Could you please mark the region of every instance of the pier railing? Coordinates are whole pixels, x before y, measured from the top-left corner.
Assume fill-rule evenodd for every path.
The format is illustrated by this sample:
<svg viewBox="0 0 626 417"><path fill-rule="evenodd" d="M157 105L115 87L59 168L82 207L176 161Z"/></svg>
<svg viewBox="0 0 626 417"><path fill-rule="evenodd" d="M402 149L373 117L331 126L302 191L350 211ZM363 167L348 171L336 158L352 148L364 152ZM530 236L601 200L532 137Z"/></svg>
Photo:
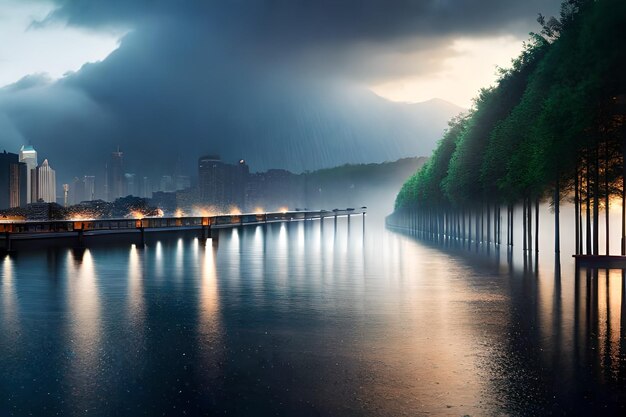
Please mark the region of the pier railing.
<svg viewBox="0 0 626 417"><path fill-rule="evenodd" d="M365 219L366 207L356 209L352 208L328 210L303 210L255 213L232 214L209 216L175 217L155 217L133 218L55 220L43 221L0 221L0 234L4 236L4 250L11 251L11 240L23 240L43 238L66 237L77 236L81 245L84 236L121 233L141 233L141 239L143 243L145 232L171 231L182 230L200 230L202 238L217 237L217 230L227 228L269 223L297 221L320 220L327 218L349 217L355 215L362 215Z"/></svg>

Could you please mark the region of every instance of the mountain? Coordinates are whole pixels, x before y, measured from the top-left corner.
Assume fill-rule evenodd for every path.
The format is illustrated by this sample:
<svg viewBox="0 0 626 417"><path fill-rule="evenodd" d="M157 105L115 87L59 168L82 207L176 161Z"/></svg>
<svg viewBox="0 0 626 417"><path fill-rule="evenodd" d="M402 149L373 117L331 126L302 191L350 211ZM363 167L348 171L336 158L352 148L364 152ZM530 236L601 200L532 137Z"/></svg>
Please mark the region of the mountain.
<svg viewBox="0 0 626 417"><path fill-rule="evenodd" d="M344 164L372 163L431 153L450 118L465 110L439 99L413 104L391 102L364 88L335 83L259 82L252 80L235 85L220 85L219 80L207 79L206 85L194 90L151 90L142 76L127 75L137 84L132 93L124 74L113 77L99 65L93 68L85 68L58 81L44 79L30 80L0 89L0 126L6 137L1 141L8 151L16 151L22 143L33 144L42 158L49 158L60 182L69 182L74 176L91 175L103 177L105 164L111 152L119 145L124 153L124 171L143 175L158 176L178 172L192 176L197 173L197 158L206 153L219 154L227 163L245 159L253 171L280 167L295 172L310 171ZM150 80L151 86L159 80Z"/></svg>

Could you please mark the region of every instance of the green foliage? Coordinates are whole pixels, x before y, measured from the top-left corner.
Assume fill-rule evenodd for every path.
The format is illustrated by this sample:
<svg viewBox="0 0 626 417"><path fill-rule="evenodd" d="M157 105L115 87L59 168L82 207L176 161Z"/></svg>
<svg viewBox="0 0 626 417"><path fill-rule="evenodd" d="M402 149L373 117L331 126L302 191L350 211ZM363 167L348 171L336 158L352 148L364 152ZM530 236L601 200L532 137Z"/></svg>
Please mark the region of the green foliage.
<svg viewBox="0 0 626 417"><path fill-rule="evenodd" d="M598 156L601 147L604 164L601 169L607 179L614 183L622 181L619 173L623 162L619 151L623 143L624 115L618 112L616 102L626 94L626 49L621 44L626 37L626 2L615 0L565 0L562 5L560 19L540 17L541 34L532 34L519 57L514 60L509 69L500 69L500 77L495 86L481 90L468 116L452 121L428 164L407 180L397 198L395 207L453 206L489 203L513 203L521 199L541 197L554 188L555 184L569 186L580 169L584 155L591 154Z"/></svg>

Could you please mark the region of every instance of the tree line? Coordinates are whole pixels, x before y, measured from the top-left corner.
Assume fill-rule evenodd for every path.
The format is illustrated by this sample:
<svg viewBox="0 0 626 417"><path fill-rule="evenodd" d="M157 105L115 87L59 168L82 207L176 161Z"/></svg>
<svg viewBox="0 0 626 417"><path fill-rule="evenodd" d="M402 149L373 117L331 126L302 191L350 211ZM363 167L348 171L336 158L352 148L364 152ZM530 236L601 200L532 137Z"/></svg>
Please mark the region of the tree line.
<svg viewBox="0 0 626 417"><path fill-rule="evenodd" d="M507 245L513 242L513 213L516 206L523 206L523 248L530 251L538 246L540 201L551 201L555 217L555 251L560 252L560 204L563 198L573 202L576 253L599 254L600 211L604 210L605 248L609 254L609 208L614 197L622 200L622 241L621 254L625 254L626 218L625 155L626 149L626 4L623 0L564 0L559 18L539 16L540 33L531 33L521 53L508 69L500 69L496 85L480 90L469 112L452 120L427 164L407 180L397 196L394 213L389 220L435 236L445 236L468 240L500 243L504 208L507 222Z"/></svg>

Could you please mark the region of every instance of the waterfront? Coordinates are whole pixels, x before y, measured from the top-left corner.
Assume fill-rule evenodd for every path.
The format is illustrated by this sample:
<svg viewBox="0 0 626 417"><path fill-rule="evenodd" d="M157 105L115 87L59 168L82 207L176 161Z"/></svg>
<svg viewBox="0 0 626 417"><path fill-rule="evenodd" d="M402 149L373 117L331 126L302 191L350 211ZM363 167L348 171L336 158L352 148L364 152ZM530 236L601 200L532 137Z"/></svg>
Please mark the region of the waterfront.
<svg viewBox="0 0 626 417"><path fill-rule="evenodd" d="M538 268L518 251L508 256L506 248L472 251L429 244L382 228L382 219L368 218L365 236L359 219L348 226L343 218L335 231L330 221L321 230L318 222L277 224L222 231L218 245L202 246L196 238L165 239L140 248L130 245L96 247L84 250L61 249L18 253L3 259L0 270L0 415L372 415L520 415L617 413L625 402L626 314L622 271L601 271L596 277L583 271L577 286L571 259L562 259L562 275L555 275L554 258L541 259Z"/></svg>

